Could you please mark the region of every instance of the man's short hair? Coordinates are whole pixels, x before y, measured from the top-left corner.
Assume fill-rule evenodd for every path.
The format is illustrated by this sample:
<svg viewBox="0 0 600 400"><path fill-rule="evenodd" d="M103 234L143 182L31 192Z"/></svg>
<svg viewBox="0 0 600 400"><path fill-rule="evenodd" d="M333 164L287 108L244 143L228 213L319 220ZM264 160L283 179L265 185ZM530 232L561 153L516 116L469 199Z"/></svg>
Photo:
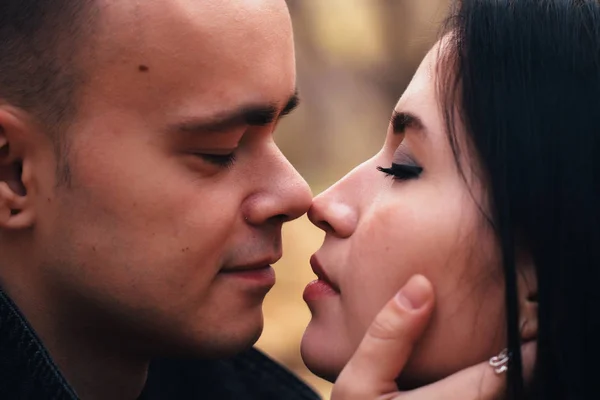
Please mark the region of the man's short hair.
<svg viewBox="0 0 600 400"><path fill-rule="evenodd" d="M0 102L10 104L28 111L50 131L60 131L73 115L75 111L75 95L79 84L86 79L79 59L81 51L91 36L94 14L93 0L0 0Z"/></svg>
<svg viewBox="0 0 600 400"><path fill-rule="evenodd" d="M58 185L69 185L71 179L70 168L67 157L69 141L65 133L76 112L77 92L86 78L82 54L83 50L91 46L96 9L94 5L95 0L0 0L0 104L7 103L29 112L44 128L52 137L57 163L56 176ZM92 52L88 51L86 55L90 56Z"/></svg>

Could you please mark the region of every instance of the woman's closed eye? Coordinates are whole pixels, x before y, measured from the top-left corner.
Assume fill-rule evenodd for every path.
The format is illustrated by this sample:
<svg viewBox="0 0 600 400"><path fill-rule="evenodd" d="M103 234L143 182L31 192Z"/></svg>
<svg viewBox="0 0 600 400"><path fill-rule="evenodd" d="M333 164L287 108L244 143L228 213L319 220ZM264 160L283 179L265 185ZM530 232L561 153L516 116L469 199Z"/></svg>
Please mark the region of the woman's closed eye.
<svg viewBox="0 0 600 400"><path fill-rule="evenodd" d="M387 168L381 167L377 167L378 171L383 172L387 176L391 176L394 180L403 181L414 179L418 178L422 172L424 168L417 166L413 165L392 163L391 167Z"/></svg>

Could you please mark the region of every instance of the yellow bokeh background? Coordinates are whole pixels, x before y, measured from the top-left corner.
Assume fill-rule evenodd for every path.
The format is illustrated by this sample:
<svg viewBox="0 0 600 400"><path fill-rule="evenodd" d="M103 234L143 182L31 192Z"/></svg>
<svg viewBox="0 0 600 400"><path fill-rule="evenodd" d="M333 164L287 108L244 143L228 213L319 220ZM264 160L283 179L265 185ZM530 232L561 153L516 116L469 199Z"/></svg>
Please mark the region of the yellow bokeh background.
<svg viewBox="0 0 600 400"><path fill-rule="evenodd" d="M282 121L276 134L276 140L284 153L310 184L314 194L318 194L354 167L377 152L382 144L392 109L408 83L422 58L435 41L448 8L448 0L287 0L294 26L298 75L298 85L302 102L297 112ZM304 330L310 319L310 313L302 299L302 292L307 283L314 279L308 260L321 244L324 235L304 217L286 225L283 232L284 256L276 265L277 283L265 301L265 328L258 346L300 376L317 390L326 400L330 397L331 385L311 374L305 367L300 357L299 345Z"/></svg>

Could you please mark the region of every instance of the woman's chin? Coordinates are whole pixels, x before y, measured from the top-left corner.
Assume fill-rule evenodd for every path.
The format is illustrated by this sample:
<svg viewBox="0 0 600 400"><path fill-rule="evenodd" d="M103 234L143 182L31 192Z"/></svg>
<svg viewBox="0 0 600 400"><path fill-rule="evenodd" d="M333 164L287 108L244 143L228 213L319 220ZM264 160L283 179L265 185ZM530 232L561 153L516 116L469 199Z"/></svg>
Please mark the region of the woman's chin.
<svg viewBox="0 0 600 400"><path fill-rule="evenodd" d="M326 354L319 350L313 349L311 345L305 345L305 341L303 339L301 347L301 355L305 364L310 371L317 376L323 379L333 383L341 371L339 367L332 362L332 359L328 358Z"/></svg>
<svg viewBox="0 0 600 400"><path fill-rule="evenodd" d="M327 332L321 332L318 326L313 326L312 320L304 334L301 343L301 355L305 364L310 371L321 378L333 383L349 359L352 352L346 350L342 339L333 335L328 335Z"/></svg>

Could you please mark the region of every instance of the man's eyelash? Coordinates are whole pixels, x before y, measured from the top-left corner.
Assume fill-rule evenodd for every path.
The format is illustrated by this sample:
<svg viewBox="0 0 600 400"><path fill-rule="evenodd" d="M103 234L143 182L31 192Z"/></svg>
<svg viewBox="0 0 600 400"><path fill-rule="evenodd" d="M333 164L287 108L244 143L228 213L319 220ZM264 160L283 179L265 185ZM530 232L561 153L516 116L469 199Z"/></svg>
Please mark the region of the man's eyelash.
<svg viewBox="0 0 600 400"><path fill-rule="evenodd" d="M235 154L233 153L224 155L208 154L197 154L197 156L210 163L220 167L227 168L232 167L235 162Z"/></svg>

